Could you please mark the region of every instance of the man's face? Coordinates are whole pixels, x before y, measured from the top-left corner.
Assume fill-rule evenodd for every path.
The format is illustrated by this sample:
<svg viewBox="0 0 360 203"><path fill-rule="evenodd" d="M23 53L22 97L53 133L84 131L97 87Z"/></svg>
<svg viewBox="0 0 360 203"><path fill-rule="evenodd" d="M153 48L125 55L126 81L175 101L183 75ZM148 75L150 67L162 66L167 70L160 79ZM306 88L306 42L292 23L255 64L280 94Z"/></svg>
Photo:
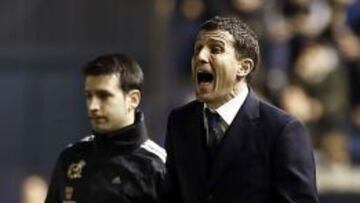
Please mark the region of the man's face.
<svg viewBox="0 0 360 203"><path fill-rule="evenodd" d="M130 104L133 100L129 99L129 95L125 93L120 89L119 84L119 77L114 74L106 74L108 75L90 76L86 76L85 83L85 89L87 109L88 114L92 127L94 131L102 133L109 132L120 129L124 127L133 123L134 111L131 104Z"/></svg>
<svg viewBox="0 0 360 203"><path fill-rule="evenodd" d="M198 35L195 43L194 52L192 59L192 72L195 83L196 96L201 101L205 102L211 106L219 106L234 97L235 93L235 87L239 80L238 75L237 77L240 61L236 58L235 39L229 32L222 30L207 31L201 30Z"/></svg>

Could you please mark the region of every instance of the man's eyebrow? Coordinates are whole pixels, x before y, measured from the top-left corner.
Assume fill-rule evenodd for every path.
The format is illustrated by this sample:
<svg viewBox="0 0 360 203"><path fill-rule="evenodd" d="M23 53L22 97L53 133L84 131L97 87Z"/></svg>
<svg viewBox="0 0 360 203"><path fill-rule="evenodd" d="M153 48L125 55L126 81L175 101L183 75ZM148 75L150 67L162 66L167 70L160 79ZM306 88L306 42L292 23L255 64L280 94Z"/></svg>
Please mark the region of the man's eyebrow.
<svg viewBox="0 0 360 203"><path fill-rule="evenodd" d="M90 90L86 89L85 92L86 93L102 94L113 94L111 92L103 89L96 89Z"/></svg>
<svg viewBox="0 0 360 203"><path fill-rule="evenodd" d="M113 94L111 92L103 89L98 89L94 91L95 93L106 94Z"/></svg>
<svg viewBox="0 0 360 203"><path fill-rule="evenodd" d="M209 42L215 44L220 44L224 46L225 44L226 43L221 40L215 39L209 39Z"/></svg>
<svg viewBox="0 0 360 203"><path fill-rule="evenodd" d="M220 39L216 39L212 38L210 39L198 38L195 43L194 46L195 44L195 46L204 44L204 42L208 41L209 43L216 44L220 44L224 46L225 44L224 40Z"/></svg>

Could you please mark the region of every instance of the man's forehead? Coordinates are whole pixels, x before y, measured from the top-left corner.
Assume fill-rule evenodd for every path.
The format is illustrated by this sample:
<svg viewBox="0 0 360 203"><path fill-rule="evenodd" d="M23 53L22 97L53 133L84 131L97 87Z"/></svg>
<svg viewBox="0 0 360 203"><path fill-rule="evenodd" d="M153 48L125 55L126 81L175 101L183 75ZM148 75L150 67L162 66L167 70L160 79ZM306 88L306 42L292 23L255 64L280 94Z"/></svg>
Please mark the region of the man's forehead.
<svg viewBox="0 0 360 203"><path fill-rule="evenodd" d="M206 41L210 40L221 41L226 41L231 43L235 42L235 40L232 34L225 30L218 29L216 30L201 30L198 34L196 39L197 43L199 41Z"/></svg>
<svg viewBox="0 0 360 203"><path fill-rule="evenodd" d="M104 86L117 86L119 83L119 76L115 74L108 74L104 75L92 75L86 76L85 81L85 86L89 88L93 87Z"/></svg>
<svg viewBox="0 0 360 203"><path fill-rule="evenodd" d="M111 73L107 74L91 75L86 75L85 78L86 81L114 81L119 80L119 74Z"/></svg>

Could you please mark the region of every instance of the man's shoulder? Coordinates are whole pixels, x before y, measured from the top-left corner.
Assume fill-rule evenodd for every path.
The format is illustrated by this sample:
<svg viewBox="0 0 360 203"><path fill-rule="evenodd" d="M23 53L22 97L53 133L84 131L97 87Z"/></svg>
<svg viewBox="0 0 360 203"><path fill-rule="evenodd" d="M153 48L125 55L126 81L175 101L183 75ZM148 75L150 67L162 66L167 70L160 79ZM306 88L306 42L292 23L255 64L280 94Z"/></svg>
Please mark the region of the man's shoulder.
<svg viewBox="0 0 360 203"><path fill-rule="evenodd" d="M146 141L142 143L142 144L137 152L135 152L135 156L139 158L135 159L139 161L143 164L140 164L144 166L146 165L148 170L153 171L150 173L159 173L164 174L166 170L165 164L166 160L166 153L165 149L164 149L153 141L149 139L146 140Z"/></svg>
<svg viewBox="0 0 360 203"><path fill-rule="evenodd" d="M174 108L170 114L179 116L183 115L187 116L190 113L192 113L196 111L201 108L202 108L202 103L197 100L194 100L190 102L178 107Z"/></svg>
<svg viewBox="0 0 360 203"><path fill-rule="evenodd" d="M273 115L277 115L283 117L291 117L291 115L282 109L281 109L273 104L267 102L262 100L259 101L260 107L260 111L263 113L271 114Z"/></svg>
<svg viewBox="0 0 360 203"><path fill-rule="evenodd" d="M95 136L93 135L89 135L84 137L78 141L70 144L66 146L64 150L62 152L62 156L67 156L80 153L86 153L92 149L93 144Z"/></svg>
<svg viewBox="0 0 360 203"><path fill-rule="evenodd" d="M281 126L285 125L291 122L300 122L296 117L274 105L264 101L259 100L261 101L259 103L260 113L262 120L265 120L273 124Z"/></svg>
<svg viewBox="0 0 360 203"><path fill-rule="evenodd" d="M165 149L160 146L156 143L150 139L147 139L146 141L142 143L140 147L140 151L146 156L151 159L155 159L162 162L163 163L165 163L166 159L166 153Z"/></svg>

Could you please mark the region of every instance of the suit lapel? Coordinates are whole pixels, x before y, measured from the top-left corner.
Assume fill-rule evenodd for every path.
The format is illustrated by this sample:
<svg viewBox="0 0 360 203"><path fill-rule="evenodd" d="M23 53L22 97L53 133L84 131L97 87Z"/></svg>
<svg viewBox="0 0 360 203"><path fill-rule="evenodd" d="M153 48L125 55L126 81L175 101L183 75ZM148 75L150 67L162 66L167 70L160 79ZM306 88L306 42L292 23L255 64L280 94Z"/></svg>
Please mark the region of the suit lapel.
<svg viewBox="0 0 360 203"><path fill-rule="evenodd" d="M193 112L189 112L193 115L188 117L188 121L189 123L185 126L192 126L189 128L187 128L186 134L189 140L190 141L186 143L190 143L187 150L188 154L187 158L189 159L189 163L193 163L191 165L194 177L193 178L198 178L201 184L202 184L200 188L204 188L206 183L207 165L207 157L205 131L203 121L203 108L202 103L198 102L195 107ZM196 182L198 181L193 181Z"/></svg>
<svg viewBox="0 0 360 203"><path fill-rule="evenodd" d="M249 90L249 93L244 103L237 114L232 123L227 130L223 139L219 144L218 148L213 158L212 165L212 169L210 183L212 185L220 178L221 174L225 172L227 168L239 152L241 152L245 146L246 142L245 142L256 130L255 119L259 117L259 102L253 92Z"/></svg>

